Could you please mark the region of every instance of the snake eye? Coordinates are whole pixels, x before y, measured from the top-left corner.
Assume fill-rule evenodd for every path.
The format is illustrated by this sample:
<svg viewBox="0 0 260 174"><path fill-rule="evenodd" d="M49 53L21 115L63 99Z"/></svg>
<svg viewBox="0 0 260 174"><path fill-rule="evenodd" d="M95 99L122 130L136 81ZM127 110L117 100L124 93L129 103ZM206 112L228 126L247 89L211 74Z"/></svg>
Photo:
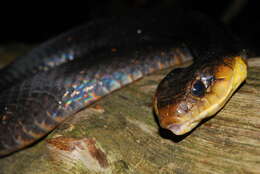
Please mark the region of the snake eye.
<svg viewBox="0 0 260 174"><path fill-rule="evenodd" d="M202 81L198 80L193 84L192 89L191 91L192 95L199 97L205 96L204 95L206 89Z"/></svg>

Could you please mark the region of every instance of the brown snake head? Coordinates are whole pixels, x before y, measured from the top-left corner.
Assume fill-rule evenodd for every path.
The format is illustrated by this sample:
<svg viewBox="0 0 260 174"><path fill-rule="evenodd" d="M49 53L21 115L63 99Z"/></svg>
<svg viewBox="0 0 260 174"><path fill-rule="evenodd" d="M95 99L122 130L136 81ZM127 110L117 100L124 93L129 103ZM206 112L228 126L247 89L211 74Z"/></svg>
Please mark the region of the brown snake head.
<svg viewBox="0 0 260 174"><path fill-rule="evenodd" d="M202 62L197 62L185 69L175 69L166 76L159 85L154 98L154 109L159 119L160 125L164 128L168 129L177 135L181 135L190 131L200 123L200 121L213 115L220 110L229 99L242 82L246 79L247 73L247 65L245 59L241 56L236 56L232 57L224 57L210 63L206 61Z"/></svg>

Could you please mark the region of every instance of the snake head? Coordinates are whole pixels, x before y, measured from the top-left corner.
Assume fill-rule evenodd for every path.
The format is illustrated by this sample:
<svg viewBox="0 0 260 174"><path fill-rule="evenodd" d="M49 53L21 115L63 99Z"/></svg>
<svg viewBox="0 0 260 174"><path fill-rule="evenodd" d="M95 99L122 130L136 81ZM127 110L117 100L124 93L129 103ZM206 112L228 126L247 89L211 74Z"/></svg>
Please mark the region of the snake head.
<svg viewBox="0 0 260 174"><path fill-rule="evenodd" d="M162 80L157 89L154 99L154 108L157 116L158 116L161 127L168 129L177 135L181 135L190 131L199 124L202 120L215 114L222 108L242 82L246 79L247 73L247 65L245 60L242 56L229 57L226 57L212 61L196 62L189 67L182 69L176 69L172 71Z"/></svg>

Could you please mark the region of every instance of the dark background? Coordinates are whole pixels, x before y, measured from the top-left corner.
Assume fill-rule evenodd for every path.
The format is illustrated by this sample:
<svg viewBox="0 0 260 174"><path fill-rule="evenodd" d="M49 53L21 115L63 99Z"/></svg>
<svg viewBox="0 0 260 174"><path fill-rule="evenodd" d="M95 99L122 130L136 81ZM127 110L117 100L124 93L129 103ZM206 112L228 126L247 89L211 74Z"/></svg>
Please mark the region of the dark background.
<svg viewBox="0 0 260 174"><path fill-rule="evenodd" d="M59 4L54 4L53 2L39 1L31 2L28 4L12 2L8 5L1 5L0 25L1 29L0 36L0 44L18 43L33 44L40 43L58 34L76 26L85 23L90 20L99 17L120 15L136 8L144 8L175 7L186 8L188 12L190 9L200 11L214 18L222 21L226 23L236 35L238 35L256 54L260 55L260 31L260 8L258 0L209 0L205 1L201 0L102 0L87 0L80 3L72 2L62 2Z"/></svg>

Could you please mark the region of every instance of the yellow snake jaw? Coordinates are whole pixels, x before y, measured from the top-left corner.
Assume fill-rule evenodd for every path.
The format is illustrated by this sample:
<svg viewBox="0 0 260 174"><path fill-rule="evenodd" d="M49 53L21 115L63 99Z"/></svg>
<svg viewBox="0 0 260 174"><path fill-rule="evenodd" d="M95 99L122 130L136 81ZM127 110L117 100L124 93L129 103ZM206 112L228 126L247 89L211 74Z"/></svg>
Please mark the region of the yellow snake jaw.
<svg viewBox="0 0 260 174"><path fill-rule="evenodd" d="M218 66L215 75L216 80L212 85L210 91L206 93L204 97L197 99L195 103L186 113L176 114L180 105L180 104L175 105L170 107L173 109L157 108L155 109L157 114L162 114L165 116L159 116L161 126L172 131L176 135L182 135L190 131L198 125L202 120L211 116L215 114L225 105L232 95L240 85L247 77L247 65L243 57L237 56L238 57L224 59L224 64ZM185 104L188 105L189 103Z"/></svg>

